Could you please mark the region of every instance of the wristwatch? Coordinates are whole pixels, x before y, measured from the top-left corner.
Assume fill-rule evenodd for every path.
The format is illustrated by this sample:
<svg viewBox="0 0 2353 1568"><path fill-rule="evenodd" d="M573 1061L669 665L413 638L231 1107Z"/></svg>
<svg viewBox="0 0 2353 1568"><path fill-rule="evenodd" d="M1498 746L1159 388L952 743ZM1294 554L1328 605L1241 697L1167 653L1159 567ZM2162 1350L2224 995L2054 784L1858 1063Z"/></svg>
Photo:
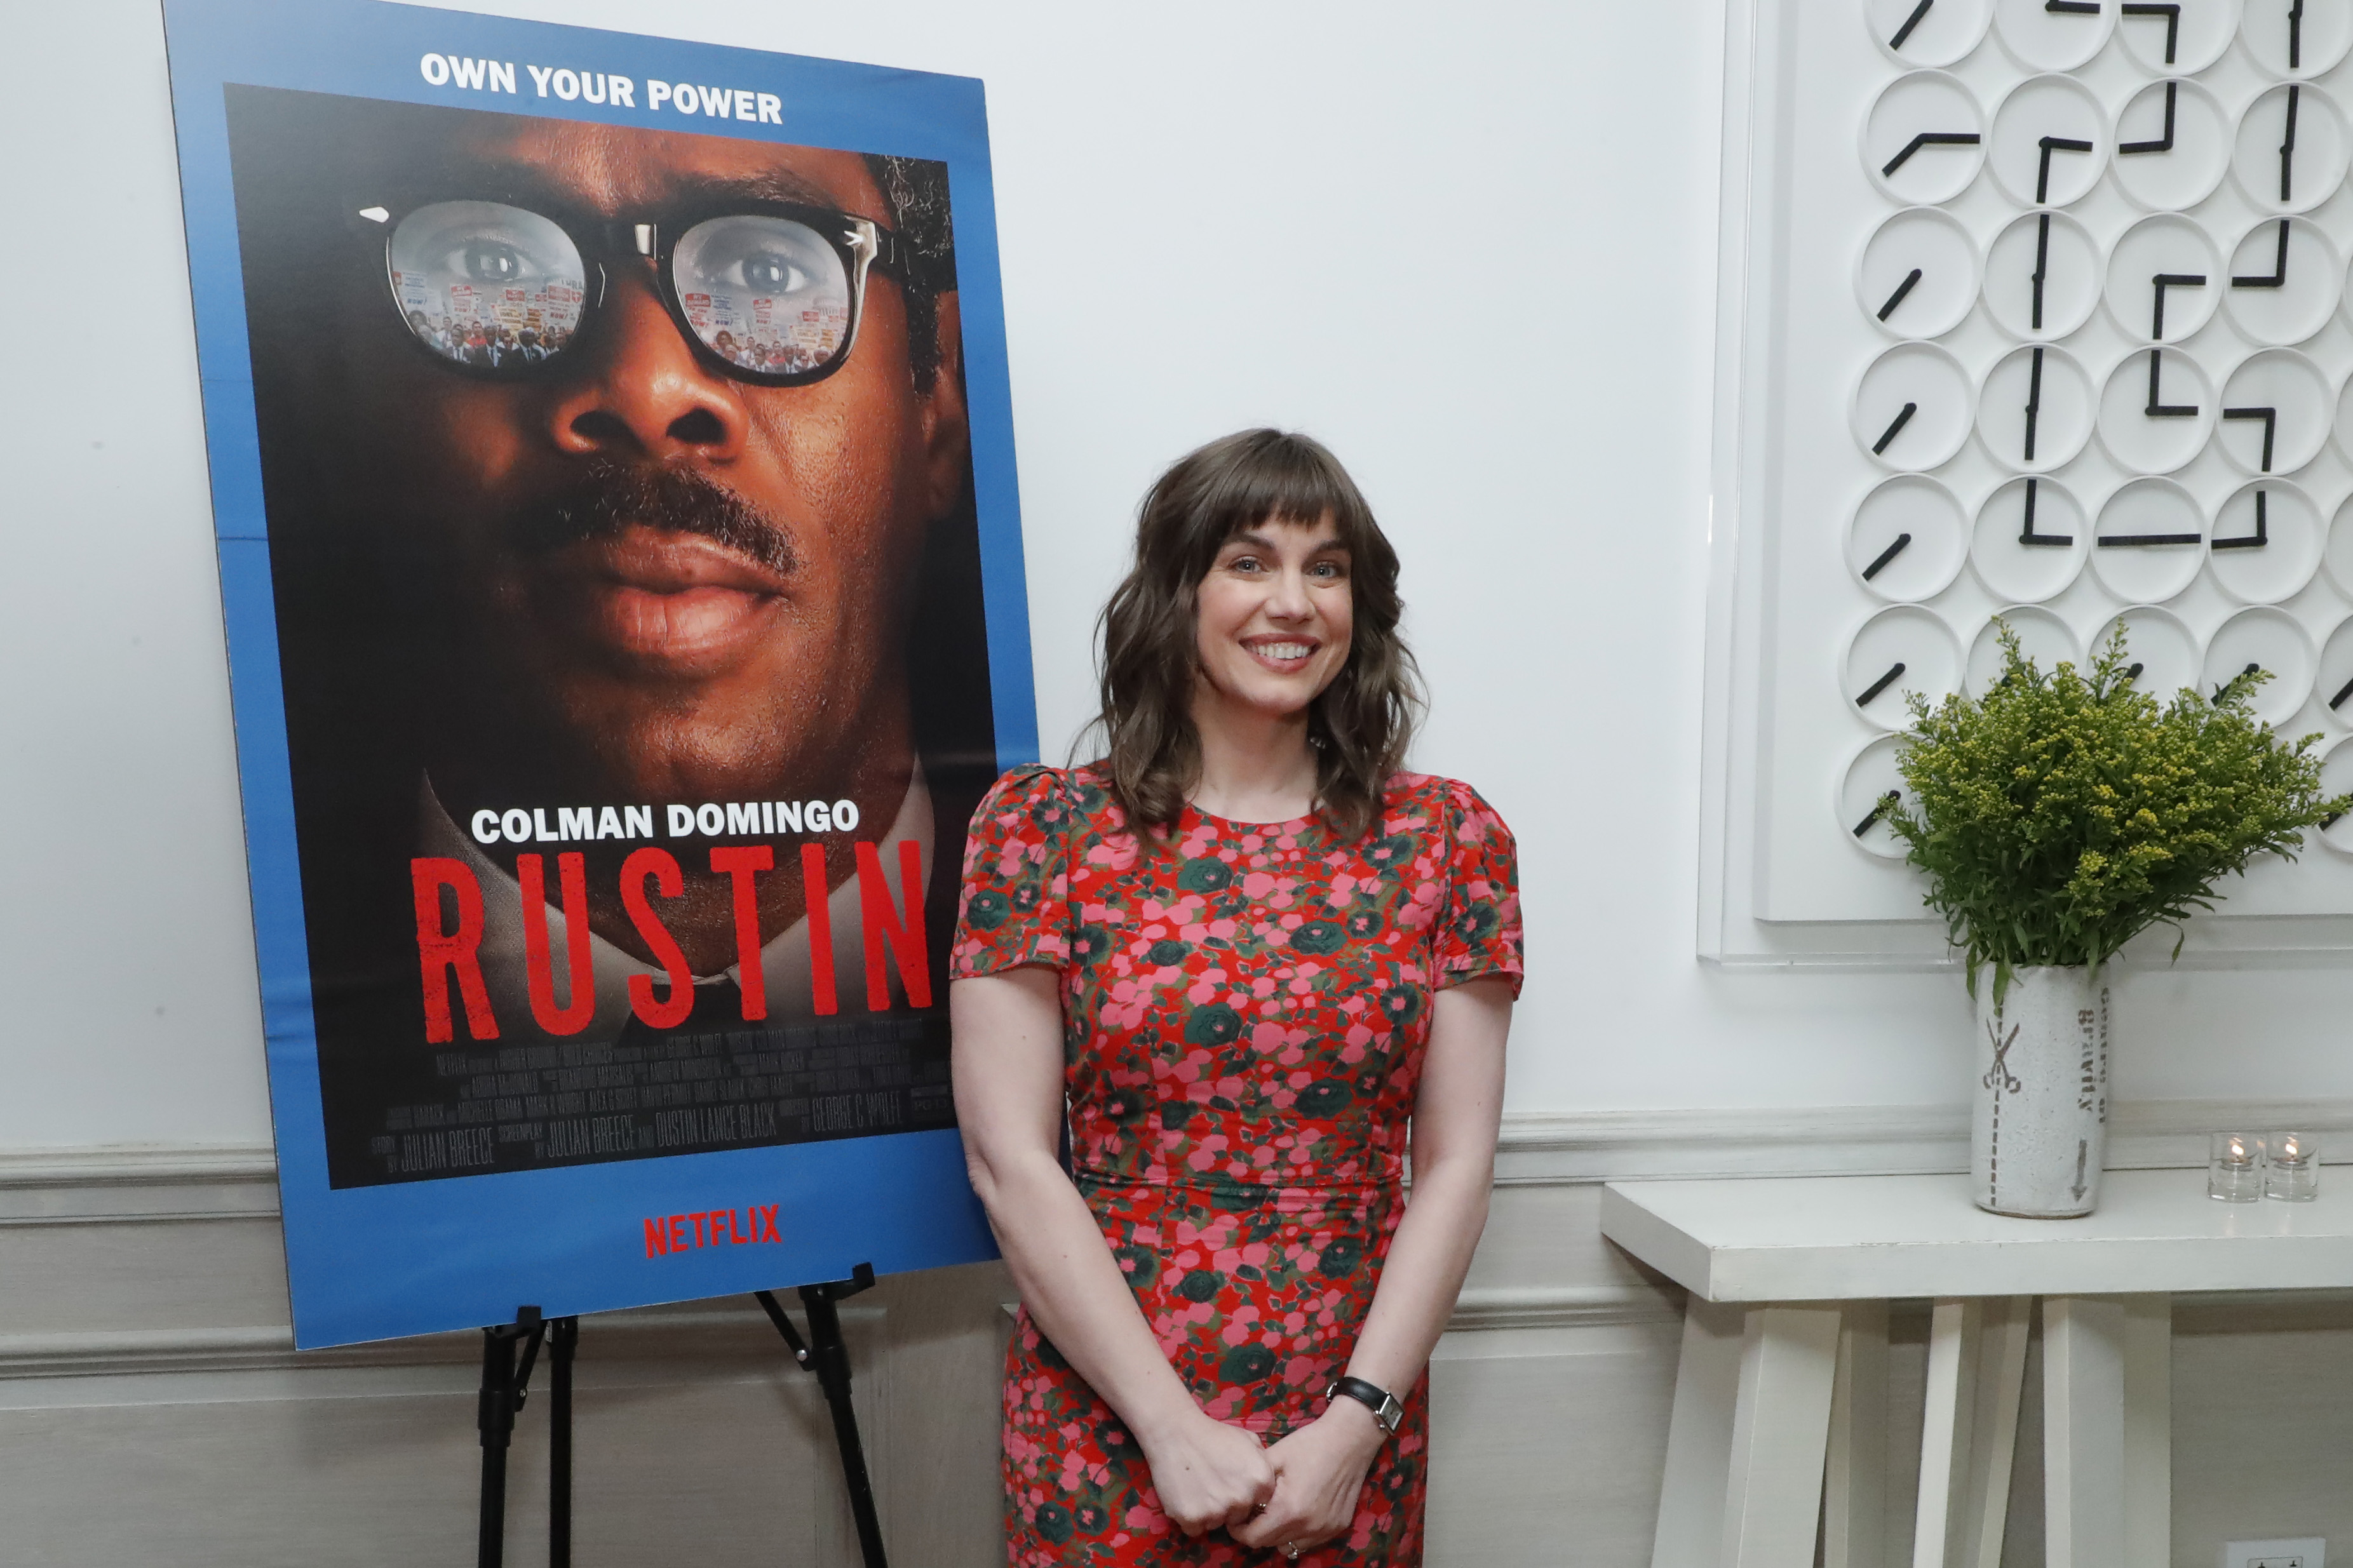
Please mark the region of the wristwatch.
<svg viewBox="0 0 2353 1568"><path fill-rule="evenodd" d="M1343 1374L1326 1389L1326 1402L1344 1395L1360 1402L1372 1411L1377 1423L1386 1433L1394 1435L1400 1426L1405 1407L1394 1394L1366 1380Z"/></svg>

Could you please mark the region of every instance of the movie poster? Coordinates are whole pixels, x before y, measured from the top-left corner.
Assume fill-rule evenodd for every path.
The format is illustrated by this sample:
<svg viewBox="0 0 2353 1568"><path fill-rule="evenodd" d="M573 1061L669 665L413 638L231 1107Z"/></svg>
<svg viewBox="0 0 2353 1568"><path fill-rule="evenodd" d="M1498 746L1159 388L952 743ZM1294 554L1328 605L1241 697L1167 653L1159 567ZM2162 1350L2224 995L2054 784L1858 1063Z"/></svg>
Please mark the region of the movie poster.
<svg viewBox="0 0 2353 1568"><path fill-rule="evenodd" d="M353 0L167 0L167 20L297 1339L306 1346L590 1310L965 1261L993 1250L963 1172L949 1088L945 968L966 819L997 773L1036 753L985 109L978 81Z"/></svg>

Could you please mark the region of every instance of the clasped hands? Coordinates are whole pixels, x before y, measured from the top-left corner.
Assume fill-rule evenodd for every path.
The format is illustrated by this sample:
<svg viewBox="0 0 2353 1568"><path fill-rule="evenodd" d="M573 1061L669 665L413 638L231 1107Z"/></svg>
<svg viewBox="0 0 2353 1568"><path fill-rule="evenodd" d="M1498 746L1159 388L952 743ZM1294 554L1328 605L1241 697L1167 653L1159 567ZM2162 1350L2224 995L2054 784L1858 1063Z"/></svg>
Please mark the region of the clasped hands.
<svg viewBox="0 0 2353 1568"><path fill-rule="evenodd" d="M1339 1399L1318 1418L1265 1447L1252 1433L1199 1412L1155 1441L1139 1436L1164 1513L1188 1537L1223 1527L1238 1543L1255 1549L1303 1551L1345 1533L1350 1527L1367 1469L1385 1435L1368 1409L1355 1400Z"/></svg>

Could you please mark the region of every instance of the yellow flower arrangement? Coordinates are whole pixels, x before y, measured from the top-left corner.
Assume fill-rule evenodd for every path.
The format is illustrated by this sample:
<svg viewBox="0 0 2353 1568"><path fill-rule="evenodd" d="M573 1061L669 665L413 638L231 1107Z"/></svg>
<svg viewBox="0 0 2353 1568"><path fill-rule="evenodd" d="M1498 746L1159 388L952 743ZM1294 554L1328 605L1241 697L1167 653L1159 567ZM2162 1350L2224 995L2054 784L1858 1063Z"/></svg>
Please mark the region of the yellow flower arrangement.
<svg viewBox="0 0 2353 1568"><path fill-rule="evenodd" d="M2353 806L2353 796L2322 797L2316 734L2285 743L2249 710L2249 693L2269 675L2257 670L2207 696L2184 689L2165 704L2136 688L2121 626L2095 658L2088 679L2065 661L2047 675L2022 654L2014 630L2000 627L2005 673L1980 700L1953 695L1933 709L1915 693L1901 770L1906 788L1890 805L1885 819L1929 884L1924 900L1945 919L1952 943L1965 950L1973 994L1979 967L1994 965L1998 1002L2015 967L2100 964L2138 932L2214 907L2217 883L2264 853L2294 858L2304 831Z"/></svg>

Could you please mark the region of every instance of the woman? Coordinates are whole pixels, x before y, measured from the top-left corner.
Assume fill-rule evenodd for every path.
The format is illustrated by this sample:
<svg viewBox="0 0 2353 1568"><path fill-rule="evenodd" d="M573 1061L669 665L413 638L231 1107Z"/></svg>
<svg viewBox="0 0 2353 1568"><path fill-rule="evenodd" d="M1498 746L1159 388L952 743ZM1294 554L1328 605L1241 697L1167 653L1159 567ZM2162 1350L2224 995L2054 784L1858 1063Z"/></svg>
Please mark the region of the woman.
<svg viewBox="0 0 2353 1568"><path fill-rule="evenodd" d="M1174 465L1144 502L1134 568L1103 613L1103 761L1078 769L1021 768L1003 778L973 819L952 990L956 1101L972 1174L1025 1303L1008 1355L1004 1442L1011 1562L1043 1564L1419 1564L1427 1453L1425 1363L1452 1309L1486 1214L1520 942L1513 841L1501 821L1467 785L1399 771L1417 701L1412 660L1398 634L1397 558L1345 469L1312 439L1262 429L1216 441ZM1414 1183L1410 1205L1401 1195L1409 1118ZM1070 1174L1058 1157L1068 1113Z"/></svg>

